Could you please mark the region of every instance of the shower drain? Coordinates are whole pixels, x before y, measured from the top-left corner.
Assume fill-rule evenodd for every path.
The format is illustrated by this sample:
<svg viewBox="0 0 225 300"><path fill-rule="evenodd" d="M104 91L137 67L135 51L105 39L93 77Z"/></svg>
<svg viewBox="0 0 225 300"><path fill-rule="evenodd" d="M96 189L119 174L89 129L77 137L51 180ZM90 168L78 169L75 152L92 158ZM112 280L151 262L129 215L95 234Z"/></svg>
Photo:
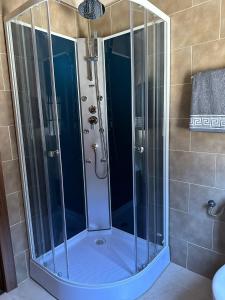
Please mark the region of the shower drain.
<svg viewBox="0 0 225 300"><path fill-rule="evenodd" d="M106 243L106 240L104 239L96 239L95 242L96 245L100 246Z"/></svg>

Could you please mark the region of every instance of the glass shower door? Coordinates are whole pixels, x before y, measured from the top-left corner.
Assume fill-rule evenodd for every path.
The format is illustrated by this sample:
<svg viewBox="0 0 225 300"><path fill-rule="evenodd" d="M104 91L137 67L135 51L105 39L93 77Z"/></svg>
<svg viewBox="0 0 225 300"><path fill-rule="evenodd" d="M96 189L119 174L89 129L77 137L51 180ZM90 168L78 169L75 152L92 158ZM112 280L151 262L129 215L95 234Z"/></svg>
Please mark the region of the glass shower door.
<svg viewBox="0 0 225 300"><path fill-rule="evenodd" d="M22 172L25 194L25 199L29 200L26 204L28 207L28 225L32 253L32 258L40 263L51 271L59 276L69 277L67 253L67 244L65 216L63 182L62 177L61 156L59 136L59 131L58 110L55 93L53 66L51 44L51 38L49 26L48 5L46 1L30 9L9 23L7 29L10 36L9 46L11 55L10 59L13 71L13 78L15 105L17 116L16 120L17 124L20 149L20 157L22 164ZM40 41L40 35L40 31L42 34L42 40Z"/></svg>
<svg viewBox="0 0 225 300"><path fill-rule="evenodd" d="M132 88L133 144L133 183L134 219L136 258L136 271L143 269L159 252L163 248L164 238L164 182L165 178L164 171L164 151L165 147L163 130L164 118L165 73L164 70L164 23L157 17L141 6L131 2L131 41L132 63Z"/></svg>

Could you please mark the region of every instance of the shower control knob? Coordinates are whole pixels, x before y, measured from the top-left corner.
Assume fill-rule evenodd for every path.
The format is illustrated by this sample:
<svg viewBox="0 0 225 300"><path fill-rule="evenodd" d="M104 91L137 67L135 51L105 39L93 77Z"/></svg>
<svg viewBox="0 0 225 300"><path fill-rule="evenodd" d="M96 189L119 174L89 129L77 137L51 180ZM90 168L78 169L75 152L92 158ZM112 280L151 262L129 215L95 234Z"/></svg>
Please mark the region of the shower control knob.
<svg viewBox="0 0 225 300"><path fill-rule="evenodd" d="M87 97L86 96L82 96L81 99L83 102L87 101Z"/></svg>
<svg viewBox="0 0 225 300"><path fill-rule="evenodd" d="M94 129L94 124L95 126L98 122L98 118L94 116L92 116L88 118L88 121L91 125L91 129Z"/></svg>
<svg viewBox="0 0 225 300"><path fill-rule="evenodd" d="M89 107L89 111L91 114L95 114L97 110L96 107L97 106L92 105Z"/></svg>

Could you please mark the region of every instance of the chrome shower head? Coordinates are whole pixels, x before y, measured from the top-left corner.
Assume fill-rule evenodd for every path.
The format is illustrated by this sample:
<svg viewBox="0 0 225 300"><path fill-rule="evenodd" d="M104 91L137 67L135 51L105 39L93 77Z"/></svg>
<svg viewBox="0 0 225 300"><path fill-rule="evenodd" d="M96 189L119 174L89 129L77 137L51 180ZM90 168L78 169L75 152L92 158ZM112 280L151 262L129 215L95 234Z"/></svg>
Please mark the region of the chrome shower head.
<svg viewBox="0 0 225 300"><path fill-rule="evenodd" d="M102 16L105 12L105 8L104 5L97 0L84 0L78 7L79 14L83 17L87 19L91 19L92 20L97 19Z"/></svg>

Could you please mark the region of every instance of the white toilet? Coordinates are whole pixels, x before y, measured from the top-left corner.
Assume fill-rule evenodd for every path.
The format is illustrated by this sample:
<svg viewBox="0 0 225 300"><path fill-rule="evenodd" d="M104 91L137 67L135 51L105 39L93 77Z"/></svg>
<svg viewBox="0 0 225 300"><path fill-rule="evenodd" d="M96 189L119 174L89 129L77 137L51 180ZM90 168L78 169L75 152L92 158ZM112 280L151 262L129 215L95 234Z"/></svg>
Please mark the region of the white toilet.
<svg viewBox="0 0 225 300"><path fill-rule="evenodd" d="M225 300L225 265L219 269L216 273L213 279L212 285L214 300Z"/></svg>

